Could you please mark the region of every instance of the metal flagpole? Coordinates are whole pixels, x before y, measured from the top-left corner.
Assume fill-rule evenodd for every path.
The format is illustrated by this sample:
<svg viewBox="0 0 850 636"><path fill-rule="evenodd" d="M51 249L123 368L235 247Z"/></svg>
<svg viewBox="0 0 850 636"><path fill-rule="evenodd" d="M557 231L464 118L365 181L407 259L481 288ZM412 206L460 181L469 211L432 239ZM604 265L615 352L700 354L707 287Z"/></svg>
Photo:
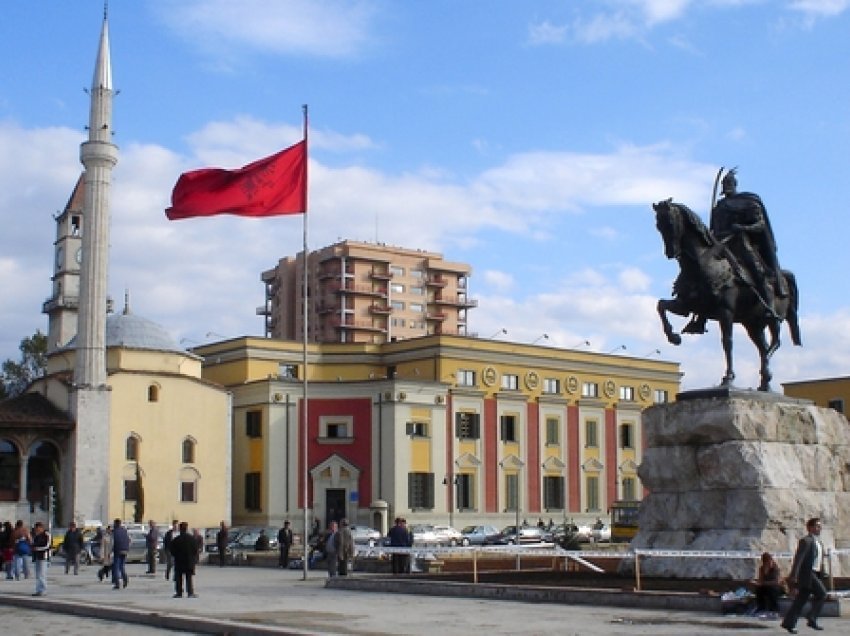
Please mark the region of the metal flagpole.
<svg viewBox="0 0 850 636"><path fill-rule="evenodd" d="M307 352L308 334L308 248L307 197L308 185L307 172L309 155L307 142L308 130L308 107L305 103L303 107L303 136L305 144L305 178L303 212L303 259L302 268L303 272L302 285L302 351L303 357L302 364L303 368L302 389L302 420L301 424L303 463L303 504L304 508L303 521L304 528L303 535L303 580L308 579L309 559L308 545L309 527L308 500L309 491L308 484L309 477L308 448L308 360Z"/></svg>

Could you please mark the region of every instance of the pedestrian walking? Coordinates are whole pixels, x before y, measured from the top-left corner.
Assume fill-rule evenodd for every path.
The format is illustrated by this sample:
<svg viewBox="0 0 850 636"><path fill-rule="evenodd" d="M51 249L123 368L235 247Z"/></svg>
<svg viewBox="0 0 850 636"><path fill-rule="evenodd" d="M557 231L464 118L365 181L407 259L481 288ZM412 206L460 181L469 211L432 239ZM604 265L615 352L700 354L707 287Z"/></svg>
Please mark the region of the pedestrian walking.
<svg viewBox="0 0 850 636"><path fill-rule="evenodd" d="M79 575L80 556L84 546L82 533L77 527L75 522L71 521L63 539L62 550L64 554L65 562L65 575L69 574L72 566L74 575Z"/></svg>
<svg viewBox="0 0 850 636"><path fill-rule="evenodd" d="M34 534L32 542L32 557L34 565L36 582L34 596L41 596L45 595L47 590L46 579L46 570L48 565L49 559L50 536L46 531L42 522L38 520L34 527Z"/></svg>
<svg viewBox="0 0 850 636"><path fill-rule="evenodd" d="M823 567L825 551L819 538L822 528L822 524L819 518L810 518L806 524L808 534L799 541L793 562L791 571L787 578L789 585L796 587L797 591L795 599L780 625L790 633L797 634L796 623L807 601L812 597L810 609L807 615L807 624L811 629L819 631L824 630L817 622L826 597L826 590L822 580L824 573Z"/></svg>
<svg viewBox="0 0 850 636"><path fill-rule="evenodd" d="M130 546L130 540L129 535L125 527L123 527L120 519L115 519L113 523L113 554L112 577L113 589L120 589L119 580L125 589L128 584L128 578L125 567L126 561Z"/></svg>

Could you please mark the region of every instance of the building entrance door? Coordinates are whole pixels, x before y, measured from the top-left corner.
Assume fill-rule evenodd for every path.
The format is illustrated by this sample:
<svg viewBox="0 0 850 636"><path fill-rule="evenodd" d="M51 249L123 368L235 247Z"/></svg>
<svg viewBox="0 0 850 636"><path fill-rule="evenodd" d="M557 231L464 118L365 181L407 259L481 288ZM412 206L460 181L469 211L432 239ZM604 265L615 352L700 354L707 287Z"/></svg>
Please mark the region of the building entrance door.
<svg viewBox="0 0 850 636"><path fill-rule="evenodd" d="M333 521L339 521L346 516L346 489L327 488L325 492L326 505L325 516L328 525Z"/></svg>

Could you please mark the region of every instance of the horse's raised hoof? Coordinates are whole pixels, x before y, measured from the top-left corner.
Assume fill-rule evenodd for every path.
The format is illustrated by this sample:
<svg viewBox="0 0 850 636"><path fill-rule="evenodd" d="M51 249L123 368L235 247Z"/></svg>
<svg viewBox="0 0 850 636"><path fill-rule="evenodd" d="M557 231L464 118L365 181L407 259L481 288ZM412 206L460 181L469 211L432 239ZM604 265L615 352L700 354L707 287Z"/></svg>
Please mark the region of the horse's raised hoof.
<svg viewBox="0 0 850 636"><path fill-rule="evenodd" d="M681 344L682 340L681 335L677 333L671 333L669 334L668 335L668 341L672 344L677 346Z"/></svg>

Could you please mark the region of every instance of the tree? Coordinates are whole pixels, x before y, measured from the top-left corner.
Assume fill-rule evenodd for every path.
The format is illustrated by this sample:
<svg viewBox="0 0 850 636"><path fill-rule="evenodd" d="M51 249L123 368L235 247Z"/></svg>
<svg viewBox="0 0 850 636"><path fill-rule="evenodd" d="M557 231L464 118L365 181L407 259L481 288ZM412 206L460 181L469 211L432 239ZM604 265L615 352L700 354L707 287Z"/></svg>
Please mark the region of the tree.
<svg viewBox="0 0 850 636"><path fill-rule="evenodd" d="M38 330L33 336L22 340L19 346L21 357L19 362L8 359L2 363L2 376L0 376L0 397L14 397L22 393L32 381L44 375L46 370L47 356L47 336Z"/></svg>
<svg viewBox="0 0 850 636"><path fill-rule="evenodd" d="M144 518L144 490L142 480L142 475L138 461L136 464L136 498L134 510L134 523L142 523Z"/></svg>

